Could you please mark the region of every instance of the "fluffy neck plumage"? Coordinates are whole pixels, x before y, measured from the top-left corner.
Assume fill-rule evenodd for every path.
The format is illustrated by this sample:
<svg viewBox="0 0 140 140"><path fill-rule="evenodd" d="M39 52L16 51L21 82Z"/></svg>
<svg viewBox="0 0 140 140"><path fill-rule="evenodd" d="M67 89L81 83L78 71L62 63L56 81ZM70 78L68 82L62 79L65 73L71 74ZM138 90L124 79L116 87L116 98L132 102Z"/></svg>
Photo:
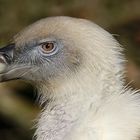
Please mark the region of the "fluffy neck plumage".
<svg viewBox="0 0 140 140"><path fill-rule="evenodd" d="M116 84L118 82L117 78L113 78L114 76L112 75L112 79L107 77L107 73L101 72L103 73L93 73L92 71L88 71L84 69L81 71L74 77L67 79L66 78L67 82L63 79L64 83L63 81L60 86L54 86L50 94L50 100L50 101L47 106L45 106L44 110L39 119L38 126L38 128L36 132L37 140L60 140L65 139L65 138L69 133L73 131L74 127L78 122L84 118L86 113L89 109L91 107L93 107L92 112L96 111L102 102L106 98L113 92L117 92L119 90L120 86L114 86L117 88L112 88L112 85ZM48 91L47 86L48 85L42 85L40 93L42 91L44 95L48 94L49 96L49 93L45 93ZM46 96L44 96L43 100L46 100ZM85 73L89 73L86 76ZM110 79L110 81L106 80Z"/></svg>

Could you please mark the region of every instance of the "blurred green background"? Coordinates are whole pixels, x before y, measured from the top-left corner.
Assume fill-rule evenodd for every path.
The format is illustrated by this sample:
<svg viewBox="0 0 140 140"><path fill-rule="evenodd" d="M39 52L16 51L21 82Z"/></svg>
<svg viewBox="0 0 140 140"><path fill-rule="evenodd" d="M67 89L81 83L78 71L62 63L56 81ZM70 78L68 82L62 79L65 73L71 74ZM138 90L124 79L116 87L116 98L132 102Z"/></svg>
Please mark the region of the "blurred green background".
<svg viewBox="0 0 140 140"><path fill-rule="evenodd" d="M112 33L117 40L119 40L120 44L124 47L124 52L128 60L125 71L126 71L126 83L130 82L133 87L140 88L140 0L70 0L21 0L0 0L0 45L2 46L11 39L10 38L26 26L30 24L39 19L50 16L55 16L62 15L86 18L91 20L98 24L105 29ZM8 83L0 84L0 140L31 140L34 132L33 126L37 115L40 109L37 100L37 95L32 86L25 83L17 81L13 81Z"/></svg>

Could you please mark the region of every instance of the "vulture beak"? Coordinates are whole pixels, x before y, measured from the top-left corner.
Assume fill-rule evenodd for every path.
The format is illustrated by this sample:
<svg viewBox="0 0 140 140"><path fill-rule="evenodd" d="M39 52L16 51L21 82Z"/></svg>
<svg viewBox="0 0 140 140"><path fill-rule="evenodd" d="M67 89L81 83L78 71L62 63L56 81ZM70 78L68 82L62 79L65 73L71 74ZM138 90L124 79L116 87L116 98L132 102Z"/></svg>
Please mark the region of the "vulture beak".
<svg viewBox="0 0 140 140"><path fill-rule="evenodd" d="M14 80L19 79L32 67L30 66L21 65L17 64L13 64L13 56L15 45L13 44L9 44L11 45L8 45L2 48L0 48L0 65L1 63L0 72L0 82L4 82Z"/></svg>
<svg viewBox="0 0 140 140"><path fill-rule="evenodd" d="M9 44L11 45L8 45L2 48L0 48L0 62L6 64L10 64L12 62L13 56L13 52L15 45L13 44Z"/></svg>

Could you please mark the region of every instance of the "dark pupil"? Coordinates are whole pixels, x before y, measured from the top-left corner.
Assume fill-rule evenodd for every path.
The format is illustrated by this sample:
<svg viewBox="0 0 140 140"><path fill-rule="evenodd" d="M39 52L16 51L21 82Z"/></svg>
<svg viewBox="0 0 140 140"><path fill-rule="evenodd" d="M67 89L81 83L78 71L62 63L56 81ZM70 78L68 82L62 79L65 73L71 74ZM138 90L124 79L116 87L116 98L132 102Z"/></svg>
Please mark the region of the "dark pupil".
<svg viewBox="0 0 140 140"><path fill-rule="evenodd" d="M48 43L43 45L43 49L47 51L51 51L53 48L53 43Z"/></svg>
<svg viewBox="0 0 140 140"><path fill-rule="evenodd" d="M46 48L53 48L53 47L52 43L48 43L46 46Z"/></svg>

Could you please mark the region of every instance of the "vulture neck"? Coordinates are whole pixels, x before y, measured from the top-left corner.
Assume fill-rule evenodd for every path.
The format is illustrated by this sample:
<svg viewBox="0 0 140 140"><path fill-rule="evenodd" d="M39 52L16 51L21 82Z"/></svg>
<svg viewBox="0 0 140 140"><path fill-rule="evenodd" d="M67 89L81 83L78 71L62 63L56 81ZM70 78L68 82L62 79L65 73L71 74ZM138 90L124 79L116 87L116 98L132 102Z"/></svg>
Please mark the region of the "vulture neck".
<svg viewBox="0 0 140 140"><path fill-rule="evenodd" d="M76 77L70 79L65 82L58 82L62 84L53 88L54 89L50 94L50 102L46 105L38 123L38 128L36 132L37 137L38 139L36 140L42 140L46 139L50 140L61 140L65 139L67 134L69 134L73 132L75 127L77 124L81 124L85 117L86 117L85 114L87 114L91 111L92 113L96 112L96 111L101 104L103 99L104 100L113 93L114 94L120 91L120 85L117 85L119 79L114 76L113 75L108 77L106 73L103 73L99 75L99 73L93 75L93 72L91 72L91 75L88 71L88 75L84 76L79 73ZM45 84L40 91L45 95L49 94ZM109 82L108 79L112 79ZM42 100L46 100L45 96L44 99ZM114 86L115 83L115 88Z"/></svg>

